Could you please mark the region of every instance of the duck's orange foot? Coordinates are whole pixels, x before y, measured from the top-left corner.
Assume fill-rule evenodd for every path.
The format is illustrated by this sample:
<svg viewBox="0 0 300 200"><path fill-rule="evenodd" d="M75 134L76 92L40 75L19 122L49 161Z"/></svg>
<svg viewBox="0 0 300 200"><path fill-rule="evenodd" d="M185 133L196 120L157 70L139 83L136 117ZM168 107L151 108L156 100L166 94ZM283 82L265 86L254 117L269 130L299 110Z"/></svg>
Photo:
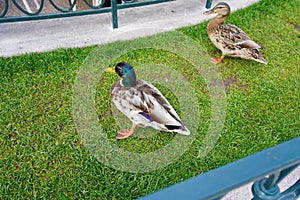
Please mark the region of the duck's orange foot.
<svg viewBox="0 0 300 200"><path fill-rule="evenodd" d="M117 133L119 134L116 136L116 139L125 139L129 137L135 133L132 131L130 131L126 129L123 130L119 130Z"/></svg>
<svg viewBox="0 0 300 200"><path fill-rule="evenodd" d="M219 57L221 58L211 58L211 61L216 64L221 63L224 57Z"/></svg>

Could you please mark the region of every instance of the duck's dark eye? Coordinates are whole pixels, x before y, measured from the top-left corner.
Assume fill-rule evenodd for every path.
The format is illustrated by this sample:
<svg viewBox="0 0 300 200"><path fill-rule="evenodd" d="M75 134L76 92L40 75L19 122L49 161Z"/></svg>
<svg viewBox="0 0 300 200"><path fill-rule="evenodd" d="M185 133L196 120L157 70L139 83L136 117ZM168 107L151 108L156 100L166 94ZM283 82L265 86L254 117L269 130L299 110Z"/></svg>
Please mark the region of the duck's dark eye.
<svg viewBox="0 0 300 200"><path fill-rule="evenodd" d="M123 73L123 71L121 67L117 66L116 68L116 72Z"/></svg>

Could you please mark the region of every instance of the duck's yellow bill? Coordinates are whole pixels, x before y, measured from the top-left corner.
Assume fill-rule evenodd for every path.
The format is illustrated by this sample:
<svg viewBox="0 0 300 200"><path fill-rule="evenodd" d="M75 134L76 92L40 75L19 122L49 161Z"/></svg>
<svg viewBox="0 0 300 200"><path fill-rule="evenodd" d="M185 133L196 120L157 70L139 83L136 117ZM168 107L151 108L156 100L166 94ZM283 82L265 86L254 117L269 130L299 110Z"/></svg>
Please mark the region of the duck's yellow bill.
<svg viewBox="0 0 300 200"><path fill-rule="evenodd" d="M114 69L112 68L106 68L105 71L108 72L112 73L116 73Z"/></svg>

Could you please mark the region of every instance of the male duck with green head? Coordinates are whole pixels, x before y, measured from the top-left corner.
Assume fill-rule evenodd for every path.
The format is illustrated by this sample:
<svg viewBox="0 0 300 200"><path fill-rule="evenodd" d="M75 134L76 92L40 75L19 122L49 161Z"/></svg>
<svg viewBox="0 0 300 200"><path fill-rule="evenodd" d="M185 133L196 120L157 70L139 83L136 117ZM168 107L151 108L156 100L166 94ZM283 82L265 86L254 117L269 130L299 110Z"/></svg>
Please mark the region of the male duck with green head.
<svg viewBox="0 0 300 200"><path fill-rule="evenodd" d="M144 127L149 126L161 131L172 132L176 132L185 135L189 135L190 132L181 120L176 112L167 100L155 86L150 83L143 80L136 80L136 75L132 66L125 62L120 62L115 67L115 69L108 68L106 71L118 74L122 79L118 81L111 87L110 94L111 92L112 101L119 111L120 111L132 121L132 126L130 130L119 130L116 139L124 139L134 134L136 126Z"/></svg>

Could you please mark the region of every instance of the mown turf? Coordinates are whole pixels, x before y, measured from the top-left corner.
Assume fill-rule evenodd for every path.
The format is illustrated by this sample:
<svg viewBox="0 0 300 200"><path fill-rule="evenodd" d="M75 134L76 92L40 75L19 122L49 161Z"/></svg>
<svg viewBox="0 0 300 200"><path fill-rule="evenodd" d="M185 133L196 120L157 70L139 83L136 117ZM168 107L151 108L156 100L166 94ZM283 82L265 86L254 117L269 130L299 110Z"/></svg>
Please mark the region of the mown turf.
<svg viewBox="0 0 300 200"><path fill-rule="evenodd" d="M153 172L136 174L119 171L99 163L82 144L80 138L77 134L72 115L72 107L73 83L80 67L93 48L71 49L62 49L47 53L26 55L10 58L0 58L1 95L0 110L0 199L32 199L36 198L53 199L69 198L74 199L96 198L103 199L130 199L139 197L188 178L202 173L296 137L300 135L299 127L300 123L299 89L300 71L300 35L299 28L300 14L298 10L300 4L299 0L283 1L263 0L259 3L231 14L227 22L238 25L253 39L268 48L262 52L269 65L264 65L251 61L227 57L215 68L221 73L226 89L227 104L225 126L217 143L205 158L198 159L199 150L210 122L210 102L208 90L203 80L186 61L170 53L151 49L137 50L121 57L115 62L123 60L135 65L151 61L171 65L188 79L196 93L200 109L200 120L196 138L188 150L173 164ZM138 152L148 152L166 145L175 135L160 133L152 138L138 139L133 137L123 141L115 141L114 137L118 128L110 112L109 97L109 86L119 78L112 75L105 75L105 81L97 86L96 109L101 124L107 132L109 140L129 151ZM182 28L180 31L196 41L213 56L220 56L220 52L210 43L205 30L207 22L195 26ZM177 98L165 86L157 85L174 106L178 110Z"/></svg>

